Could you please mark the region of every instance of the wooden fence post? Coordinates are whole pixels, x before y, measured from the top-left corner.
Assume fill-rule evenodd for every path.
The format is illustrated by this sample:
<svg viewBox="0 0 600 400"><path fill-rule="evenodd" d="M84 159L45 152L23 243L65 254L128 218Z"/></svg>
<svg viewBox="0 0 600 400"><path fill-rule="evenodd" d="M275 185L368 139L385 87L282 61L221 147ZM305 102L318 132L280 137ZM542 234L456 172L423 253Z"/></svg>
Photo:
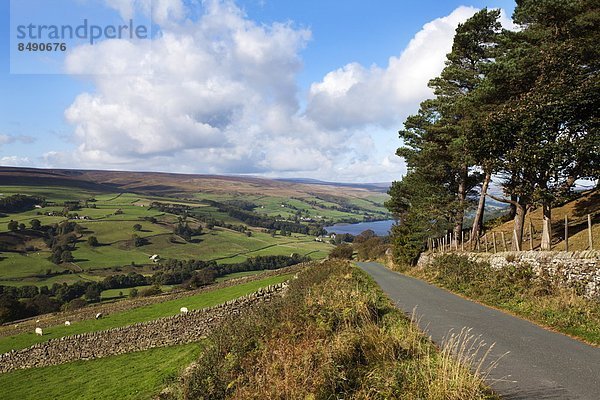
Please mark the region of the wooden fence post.
<svg viewBox="0 0 600 400"><path fill-rule="evenodd" d="M487 232L484 236L485 247L485 251L487 254L488 250L488 245Z"/></svg>
<svg viewBox="0 0 600 400"><path fill-rule="evenodd" d="M461 251L464 252L464 231L465 230L461 231Z"/></svg>
<svg viewBox="0 0 600 400"><path fill-rule="evenodd" d="M588 214L588 232L589 246L590 250L593 250L593 244L592 227L592 223L591 214Z"/></svg>
<svg viewBox="0 0 600 400"><path fill-rule="evenodd" d="M565 251L569 252L569 247L568 238L569 240L568 231L568 217L569 216L565 215L564 230L564 237L565 247Z"/></svg>
<svg viewBox="0 0 600 400"><path fill-rule="evenodd" d="M496 241L495 232L492 232L493 244L493 248L494 254L497 253Z"/></svg>
<svg viewBox="0 0 600 400"><path fill-rule="evenodd" d="M501 235L503 244L503 248L506 253L507 250L507 246L505 238L505 234L502 230L501 232Z"/></svg>
<svg viewBox="0 0 600 400"><path fill-rule="evenodd" d="M529 222L529 229L530 235L529 239L530 245L530 250L533 251L533 224L530 215Z"/></svg>

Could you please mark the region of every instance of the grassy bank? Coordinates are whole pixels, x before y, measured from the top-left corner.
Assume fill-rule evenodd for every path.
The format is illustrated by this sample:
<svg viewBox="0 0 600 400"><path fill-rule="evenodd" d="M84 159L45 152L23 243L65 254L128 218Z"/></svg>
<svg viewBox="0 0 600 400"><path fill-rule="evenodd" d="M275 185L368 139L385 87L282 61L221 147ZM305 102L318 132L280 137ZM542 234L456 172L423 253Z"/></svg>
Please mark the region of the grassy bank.
<svg viewBox="0 0 600 400"><path fill-rule="evenodd" d="M86 320L74 323L70 326L60 325L44 329L44 336L39 336L32 332L6 337L0 337L0 354L11 350L25 348L34 344L65 336L114 328L178 314L181 307L186 307L191 310L199 309L216 305L253 292L260 288L279 283L289 279L291 275L280 275L220 289L201 293L195 296L191 296L149 305L114 314L107 315L101 319Z"/></svg>
<svg viewBox="0 0 600 400"><path fill-rule="evenodd" d="M463 256L450 254L436 258L428 268L422 270L410 269L409 273L443 287L494 307L501 308L553 329L581 339L595 345L600 345L600 302L584 298L575 288L570 289L561 287L549 276L537 276L531 268L521 268L509 267L499 270L492 269L489 264L471 261Z"/></svg>
<svg viewBox="0 0 600 400"><path fill-rule="evenodd" d="M82 400L103 399L148 399L158 394L163 386L178 375L193 359L197 358L202 346L198 344L185 345L153 349L146 351L114 356L95 360L74 362L62 365L16 371L0 375L0 391L4 400L39 399L52 399L63 400L78 399Z"/></svg>
<svg viewBox="0 0 600 400"><path fill-rule="evenodd" d="M244 316L233 319L209 335L205 348L197 362L181 379L179 383L170 387L170 399L217 399L225 398L264 399L268 398L329 399L334 398L357 399L395 398L402 399L476 399L493 398L483 385L481 380L455 361L449 354L452 348L460 347L458 341L441 353L417 331L414 325L397 310L367 275L347 263L340 261L315 266L303 272L291 284L285 296Z"/></svg>

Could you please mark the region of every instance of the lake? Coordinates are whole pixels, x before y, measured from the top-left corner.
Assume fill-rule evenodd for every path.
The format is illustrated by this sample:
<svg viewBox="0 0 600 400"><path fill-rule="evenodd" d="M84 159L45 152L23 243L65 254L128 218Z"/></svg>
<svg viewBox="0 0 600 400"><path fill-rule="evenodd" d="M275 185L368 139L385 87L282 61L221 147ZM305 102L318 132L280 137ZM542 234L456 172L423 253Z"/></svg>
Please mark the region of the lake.
<svg viewBox="0 0 600 400"><path fill-rule="evenodd" d="M361 233L366 230L370 229L374 231L378 236L384 236L388 235L391 227L395 222L395 220L383 220L385 221L365 222L358 223L352 224L337 224L323 228L329 233L335 233L340 234L347 233L351 234L355 236Z"/></svg>

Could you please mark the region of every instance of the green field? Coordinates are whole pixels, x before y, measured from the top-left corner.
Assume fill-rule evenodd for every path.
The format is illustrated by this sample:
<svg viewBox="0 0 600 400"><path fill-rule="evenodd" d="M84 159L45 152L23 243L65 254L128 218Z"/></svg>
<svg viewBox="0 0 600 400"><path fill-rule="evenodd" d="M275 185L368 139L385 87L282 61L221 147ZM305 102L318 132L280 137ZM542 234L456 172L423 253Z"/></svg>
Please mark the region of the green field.
<svg viewBox="0 0 600 400"><path fill-rule="evenodd" d="M283 275L263 279L234 286L201 293L197 295L163 302L108 315L98 320L87 320L74 323L70 326L60 325L44 329L44 336L39 336L32 332L6 337L0 337L0 354L15 349L25 348L37 343L65 336L109 329L133 324L139 322L149 321L159 318L178 314L181 307L186 307L191 310L200 309L216 305L251 293L261 288L288 280L292 275Z"/></svg>
<svg viewBox="0 0 600 400"><path fill-rule="evenodd" d="M120 289L110 289L102 291L101 296L101 300L111 300L128 297L130 293L133 288L122 288ZM174 286L172 285L163 285L159 288L164 292L168 292L172 290ZM138 286L134 288L140 291L152 287L152 285L147 285L143 286ZM119 294L122 293L122 295Z"/></svg>
<svg viewBox="0 0 600 400"><path fill-rule="evenodd" d="M53 272L66 269L54 264L47 259L50 253L44 252L30 253L24 254L9 252L2 252L0 255L0 279L21 278L34 275L43 274L49 269Z"/></svg>
<svg viewBox="0 0 600 400"><path fill-rule="evenodd" d="M64 284L62 283L72 284L78 281L94 281L99 282L105 278L101 276L84 273L74 273L72 274L58 275L46 278L39 278L29 277L17 280L4 281L0 281L0 285L13 286L19 287L29 285L40 287L45 286L51 287L55 283Z"/></svg>
<svg viewBox="0 0 600 400"><path fill-rule="evenodd" d="M200 202L204 199L223 201L240 199L253 202L261 207L255 211L272 216L292 217L295 211L288 207L293 206L307 215L325 217L351 217L356 215L318 208L298 199L273 196L201 193L195 195L198 201L127 193L101 193L78 188L25 186L0 186L0 193L4 196L18 193L43 196L54 205L0 217L0 234L7 235L9 220L15 220L29 227L31 219L39 219L44 226L67 221L66 217L44 215L48 213L60 213L64 210L60 202L76 200L87 201L89 206L72 212L89 220L73 219L82 228L72 253L74 262L57 265L49 261L51 251L40 237L25 239L9 252L0 252L0 284L19 286L30 284L41 286L57 283L72 283L78 280L102 280L106 275L104 269L134 264L152 266L149 257L157 253L162 259L196 259L206 261L214 260L221 264L240 263L251 257L270 255L288 255L295 253L317 259L325 258L333 246L326 243L316 242L312 236L296 234L290 237L263 233L261 228L252 228L252 236L219 227L208 229L204 227L203 234L188 242L172 233L178 217L148 208L152 201L193 206L188 221L196 226L200 224L194 217L211 217L236 225L244 224L211 206ZM132 238L134 234L148 241L143 245L135 248ZM94 247L86 242L90 236L95 236L101 245ZM47 275L47 272L56 273L70 270L71 274ZM138 232L132 227L138 223L143 227ZM144 219L150 217L157 218L155 224ZM321 202L316 198L309 197L307 201ZM20 237L21 232L8 235L10 241L10 235ZM336 206L332 203L326 206Z"/></svg>
<svg viewBox="0 0 600 400"><path fill-rule="evenodd" d="M201 349L201 343L153 349L145 351L114 356L88 361L78 361L62 365L15 371L0 375L0 394L3 400L44 399L84 400L107 399L149 399L157 395L164 386L176 378L184 368L199 356Z"/></svg>

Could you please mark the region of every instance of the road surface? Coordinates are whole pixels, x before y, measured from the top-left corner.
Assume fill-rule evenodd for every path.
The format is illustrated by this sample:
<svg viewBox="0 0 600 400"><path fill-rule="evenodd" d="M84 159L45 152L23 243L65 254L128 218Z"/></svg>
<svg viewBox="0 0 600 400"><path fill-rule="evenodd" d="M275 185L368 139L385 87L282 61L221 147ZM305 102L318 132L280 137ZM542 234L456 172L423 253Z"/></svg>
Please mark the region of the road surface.
<svg viewBox="0 0 600 400"><path fill-rule="evenodd" d="M416 309L420 328L440 344L450 330L458 332L465 327L472 328L472 334L479 335L488 343L495 343L492 354L487 360L495 360L506 353L500 360L498 366L490 373L489 384L505 399L518 400L541 399L579 399L600 400L600 349L583 343L563 335L546 330L532 323L465 299L419 280L391 271L378 263L356 263L373 278L400 309L409 315Z"/></svg>

